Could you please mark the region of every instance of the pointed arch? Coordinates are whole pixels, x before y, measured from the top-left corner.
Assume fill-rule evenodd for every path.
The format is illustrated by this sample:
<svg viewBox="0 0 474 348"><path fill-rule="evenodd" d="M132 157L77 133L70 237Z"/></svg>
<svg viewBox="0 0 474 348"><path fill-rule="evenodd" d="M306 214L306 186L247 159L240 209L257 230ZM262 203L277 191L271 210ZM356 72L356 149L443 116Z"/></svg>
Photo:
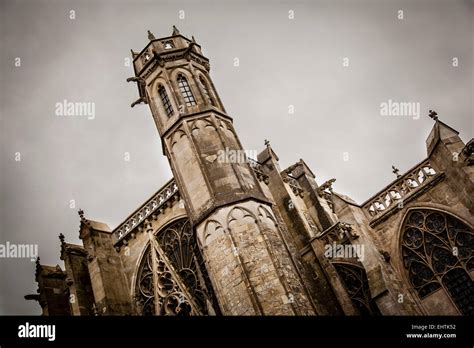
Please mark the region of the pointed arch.
<svg viewBox="0 0 474 348"><path fill-rule="evenodd" d="M333 262L332 264L336 270L342 282L344 287L352 302L359 312L360 316L373 315L379 315L381 314L375 302L371 296L370 289L366 272L364 268L355 264L343 262Z"/></svg>
<svg viewBox="0 0 474 348"><path fill-rule="evenodd" d="M261 222L267 224L267 221L265 220L270 220L270 221L275 227L278 225L276 220L275 218L268 208L263 205L260 204L258 207L258 215L260 219Z"/></svg>
<svg viewBox="0 0 474 348"><path fill-rule="evenodd" d="M171 148L173 148L175 144L179 142L179 141L183 136L185 137L187 136L183 128L181 127L180 127L173 132L170 137L169 136Z"/></svg>
<svg viewBox="0 0 474 348"><path fill-rule="evenodd" d="M239 218L234 215L236 212L240 212L242 214L242 218L250 217L255 223L257 222L257 218L256 217L251 210L248 209L240 206L236 206L230 210L227 216L227 225L230 229L230 224L233 222L239 220L237 219Z"/></svg>
<svg viewBox="0 0 474 348"><path fill-rule="evenodd" d="M198 74L198 80L201 86L201 88L203 91L204 96L207 101L211 105L215 107L217 106L216 103L213 93L207 80L203 75L204 74Z"/></svg>
<svg viewBox="0 0 474 348"><path fill-rule="evenodd" d="M179 316L208 314L209 304L216 303L211 285L189 221L185 218L176 220L165 226L154 234L152 238L145 248L137 273L135 289L135 298L139 313L143 315L179 315Z"/></svg>
<svg viewBox="0 0 474 348"><path fill-rule="evenodd" d="M221 223L216 220L211 219L207 221L204 228L198 235L198 242L202 248L209 244L208 239L212 240L217 237L217 235L221 234L225 234L225 231Z"/></svg>
<svg viewBox="0 0 474 348"><path fill-rule="evenodd" d="M206 117L208 118L201 119L197 119L191 122L191 127L190 125L191 132L193 132L206 129L207 128L211 128L211 130L216 131L217 131L217 129L212 120L210 117Z"/></svg>

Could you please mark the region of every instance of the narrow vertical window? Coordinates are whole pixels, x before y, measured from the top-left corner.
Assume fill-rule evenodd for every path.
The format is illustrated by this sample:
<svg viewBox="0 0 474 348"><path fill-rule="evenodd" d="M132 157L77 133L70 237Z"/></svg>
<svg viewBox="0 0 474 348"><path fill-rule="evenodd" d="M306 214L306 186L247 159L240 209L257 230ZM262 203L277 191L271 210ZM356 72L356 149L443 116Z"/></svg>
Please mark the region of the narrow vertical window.
<svg viewBox="0 0 474 348"><path fill-rule="evenodd" d="M196 105L196 102L188 83L187 79L182 75L180 74L177 79L178 83L178 86L181 93L187 106L191 106Z"/></svg>
<svg viewBox="0 0 474 348"><path fill-rule="evenodd" d="M160 85L159 89L159 93L163 107L167 115L167 116L171 116L173 113L173 108L169 98L165 89L163 85Z"/></svg>
<svg viewBox="0 0 474 348"><path fill-rule="evenodd" d="M206 97L213 107L215 104L213 99L210 93L208 86L206 82L202 76L201 75L199 79L202 86L202 88Z"/></svg>

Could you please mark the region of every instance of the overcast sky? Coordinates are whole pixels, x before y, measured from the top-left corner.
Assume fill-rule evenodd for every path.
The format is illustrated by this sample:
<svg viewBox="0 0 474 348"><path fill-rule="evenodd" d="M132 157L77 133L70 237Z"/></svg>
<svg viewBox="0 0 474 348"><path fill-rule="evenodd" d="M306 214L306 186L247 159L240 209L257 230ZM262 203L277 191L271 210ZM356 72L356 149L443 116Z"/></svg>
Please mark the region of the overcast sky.
<svg viewBox="0 0 474 348"><path fill-rule="evenodd" d="M125 64L131 48L139 52L148 43L146 30L150 29L158 37L170 36L173 24L186 36L194 36L211 62L211 76L246 150L261 151L267 138L279 156L282 169L303 158L316 174L318 184L335 176L335 189L361 203L394 179L392 163L403 172L426 157L425 141L434 122L426 116L430 108L436 110L443 121L457 129L465 143L473 136L473 41L473 3L468 1L257 1L23 1L1 0L1 159L0 242L38 244L42 263L60 265L58 233L64 233L68 242L79 243L77 208L83 208L88 218L105 222L113 229L172 176L147 105L129 106L137 97L136 85L125 81L134 71ZM24 300L23 295L35 292L34 263L23 259L0 259L0 314L40 314L37 302ZM95 103L95 118L55 115L55 104L63 101ZM389 101L419 103L421 118L380 115L380 104ZM130 162L123 160L126 152L130 153ZM70 209L70 200L75 200L77 207ZM184 10L185 19L178 18L180 10ZM289 114L289 105L294 105L294 114ZM289 10L294 11L294 19L289 19ZM71 10L75 10L75 19L70 19ZM241 66L233 66L237 56ZM22 161L14 161L19 152ZM452 66L456 56L459 66Z"/></svg>

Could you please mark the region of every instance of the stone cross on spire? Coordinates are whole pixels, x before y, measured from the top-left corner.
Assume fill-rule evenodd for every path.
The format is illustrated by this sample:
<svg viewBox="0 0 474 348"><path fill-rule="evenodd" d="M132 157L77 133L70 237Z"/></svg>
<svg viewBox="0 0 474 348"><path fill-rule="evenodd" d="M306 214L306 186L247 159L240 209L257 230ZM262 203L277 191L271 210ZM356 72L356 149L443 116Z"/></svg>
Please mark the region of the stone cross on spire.
<svg viewBox="0 0 474 348"><path fill-rule="evenodd" d="M392 166L392 170L393 168L392 173L394 173L398 179L400 177L402 176L399 174L399 169L397 168L393 165Z"/></svg>
<svg viewBox="0 0 474 348"><path fill-rule="evenodd" d="M265 139L264 143L267 147L270 146L270 141L266 139Z"/></svg>

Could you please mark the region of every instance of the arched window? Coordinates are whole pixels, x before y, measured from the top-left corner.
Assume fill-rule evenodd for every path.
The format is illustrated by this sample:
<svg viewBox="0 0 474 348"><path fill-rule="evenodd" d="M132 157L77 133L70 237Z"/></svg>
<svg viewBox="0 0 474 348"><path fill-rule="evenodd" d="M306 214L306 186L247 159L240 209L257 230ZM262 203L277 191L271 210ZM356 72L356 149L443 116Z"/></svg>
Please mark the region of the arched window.
<svg viewBox="0 0 474 348"><path fill-rule="evenodd" d="M362 267L346 263L338 263L334 262L333 264L353 304L358 309L360 316L375 315L379 315L381 314L377 306L371 296L366 273Z"/></svg>
<svg viewBox="0 0 474 348"><path fill-rule="evenodd" d="M209 304L216 308L214 295L204 265L202 258L196 244L193 232L187 219L181 219L169 225L155 235L143 256L137 276L135 302L138 314L147 315L189 315L208 314Z"/></svg>
<svg viewBox="0 0 474 348"><path fill-rule="evenodd" d="M407 271L411 284L422 299L440 289L445 291L462 314L469 315L474 315L474 283L473 279L474 269L474 231L460 220L446 213L430 210L414 210L409 213L404 223L402 233L402 254L404 265Z"/></svg>
<svg viewBox="0 0 474 348"><path fill-rule="evenodd" d="M165 87L162 85L160 85L158 90L161 100L163 107L167 115L167 116L171 116L173 113L173 108L169 98L166 91Z"/></svg>
<svg viewBox="0 0 474 348"><path fill-rule="evenodd" d="M185 102L187 106L191 106L196 105L196 102L189 85L187 80L186 77L181 74L179 74L177 79L178 83L178 87Z"/></svg>
<svg viewBox="0 0 474 348"><path fill-rule="evenodd" d="M215 103L210 92L208 85L205 80L201 75L199 78L199 80L200 82L205 95L205 96L212 106L215 106Z"/></svg>

